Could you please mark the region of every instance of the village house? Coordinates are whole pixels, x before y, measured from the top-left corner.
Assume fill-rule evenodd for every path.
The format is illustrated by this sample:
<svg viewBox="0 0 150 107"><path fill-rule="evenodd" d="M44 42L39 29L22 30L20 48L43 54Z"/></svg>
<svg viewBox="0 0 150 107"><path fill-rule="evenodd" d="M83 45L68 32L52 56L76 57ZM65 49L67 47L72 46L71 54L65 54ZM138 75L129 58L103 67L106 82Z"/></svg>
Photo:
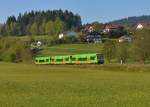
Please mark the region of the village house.
<svg viewBox="0 0 150 107"><path fill-rule="evenodd" d="M144 28L150 28L150 22L147 22L143 23L138 23L136 27L137 30L140 30Z"/></svg>
<svg viewBox="0 0 150 107"><path fill-rule="evenodd" d="M102 43L102 37L100 33L96 32L91 32L87 34L85 38L85 41L88 43Z"/></svg>
<svg viewBox="0 0 150 107"><path fill-rule="evenodd" d="M110 25L106 25L103 31L103 33L108 33L112 31L123 29L125 28L121 25L113 24L108 24Z"/></svg>
<svg viewBox="0 0 150 107"><path fill-rule="evenodd" d="M85 32L89 32L88 33L95 31L94 30L93 26L89 24L89 25L84 26L84 27L83 31Z"/></svg>

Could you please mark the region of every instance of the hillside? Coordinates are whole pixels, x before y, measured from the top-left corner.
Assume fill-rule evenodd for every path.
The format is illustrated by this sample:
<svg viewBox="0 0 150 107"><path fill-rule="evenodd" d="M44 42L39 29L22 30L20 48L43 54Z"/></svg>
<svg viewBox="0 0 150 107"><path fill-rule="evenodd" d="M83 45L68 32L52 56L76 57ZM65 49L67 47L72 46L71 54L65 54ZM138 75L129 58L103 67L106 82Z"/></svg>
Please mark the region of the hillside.
<svg viewBox="0 0 150 107"><path fill-rule="evenodd" d="M104 44L79 44L75 43L77 44L60 44L52 46L48 46L46 45L45 47L45 45L41 47L42 49L42 51L37 55L42 56L50 56L57 55L76 54L91 53L102 53L102 49ZM51 39L49 36L44 36L40 35L42 36L34 36L34 38L37 42L39 40L45 41L43 40L47 40L47 41ZM29 41L30 39L30 37L28 36L24 36L22 37L11 37L14 38L19 39L23 41ZM114 40L115 42L115 39L111 39Z"/></svg>
<svg viewBox="0 0 150 107"><path fill-rule="evenodd" d="M117 24L126 25L131 27L136 25L137 23L142 22L150 22L150 15L145 15L141 16L136 16L125 18L118 20L116 20L109 23Z"/></svg>
<svg viewBox="0 0 150 107"><path fill-rule="evenodd" d="M43 51L38 55L42 56L41 55L49 56L52 55L50 56L57 55L64 55L69 54L67 55L72 54L76 54L91 53L102 53L102 50L103 44L64 44L62 45L58 45L50 47L43 47Z"/></svg>

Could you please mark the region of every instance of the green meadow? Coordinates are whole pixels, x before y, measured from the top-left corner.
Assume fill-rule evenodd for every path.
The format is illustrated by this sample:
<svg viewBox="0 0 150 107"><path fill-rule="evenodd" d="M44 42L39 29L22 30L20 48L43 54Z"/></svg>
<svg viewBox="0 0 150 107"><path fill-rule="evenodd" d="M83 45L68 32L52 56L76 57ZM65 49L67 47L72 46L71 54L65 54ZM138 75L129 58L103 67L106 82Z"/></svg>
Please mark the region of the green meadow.
<svg viewBox="0 0 150 107"><path fill-rule="evenodd" d="M30 64L20 64L4 63L0 63L0 107L150 107L150 65L121 65L123 66L117 65L65 65L67 66L61 65L60 66L52 65L45 66Z"/></svg>
<svg viewBox="0 0 150 107"><path fill-rule="evenodd" d="M63 55L76 54L91 53L102 53L103 44L63 44L61 45L57 45L49 47L45 47L41 48L44 50L40 53L40 55L47 56L59 55Z"/></svg>

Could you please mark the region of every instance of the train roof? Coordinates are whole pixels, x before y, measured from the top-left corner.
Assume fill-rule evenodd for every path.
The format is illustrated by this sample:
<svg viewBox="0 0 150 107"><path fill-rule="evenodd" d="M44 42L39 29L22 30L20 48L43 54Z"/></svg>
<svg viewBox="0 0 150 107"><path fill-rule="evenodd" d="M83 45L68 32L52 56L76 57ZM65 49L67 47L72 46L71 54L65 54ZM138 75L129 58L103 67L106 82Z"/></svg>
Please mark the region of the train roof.
<svg viewBox="0 0 150 107"><path fill-rule="evenodd" d="M67 55L63 55L51 56L38 56L34 58L45 58L56 57L61 58L59 57L64 57L77 56L86 56L99 55L104 55L100 53L87 53L85 54L77 54Z"/></svg>

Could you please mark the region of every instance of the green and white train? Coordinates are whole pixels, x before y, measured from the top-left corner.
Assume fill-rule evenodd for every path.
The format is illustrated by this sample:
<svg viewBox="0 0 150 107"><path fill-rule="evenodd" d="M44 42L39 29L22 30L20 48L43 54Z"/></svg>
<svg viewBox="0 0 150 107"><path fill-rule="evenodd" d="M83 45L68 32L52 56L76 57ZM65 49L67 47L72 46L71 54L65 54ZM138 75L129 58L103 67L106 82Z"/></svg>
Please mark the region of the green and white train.
<svg viewBox="0 0 150 107"><path fill-rule="evenodd" d="M70 64L103 64L104 62L104 55L102 54L92 53L94 54L82 54L72 55L56 56L40 57L35 57L34 62L35 60L35 64L38 64L45 65L43 64L48 65L55 65Z"/></svg>

